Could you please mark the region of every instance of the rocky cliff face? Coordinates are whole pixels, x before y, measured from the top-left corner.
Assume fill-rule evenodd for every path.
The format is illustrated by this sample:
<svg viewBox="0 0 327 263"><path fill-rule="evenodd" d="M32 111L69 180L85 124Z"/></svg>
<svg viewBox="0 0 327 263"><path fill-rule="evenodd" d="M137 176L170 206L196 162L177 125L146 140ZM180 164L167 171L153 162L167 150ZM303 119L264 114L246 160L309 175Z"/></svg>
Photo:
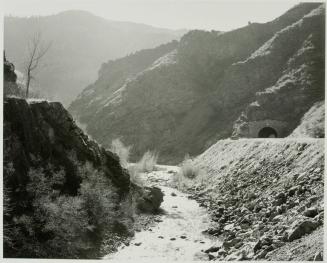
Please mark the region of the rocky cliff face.
<svg viewBox="0 0 327 263"><path fill-rule="evenodd" d="M219 139L230 137L234 131L238 129L234 123L258 95L262 109L274 109L273 100L268 99L270 86L275 91L276 99L296 94L292 99L298 107L282 107L270 114L281 115L288 111L286 121L292 119L292 123L287 123L287 134L296 127L304 113L312 106L315 101L323 99L323 78L324 68L321 63L324 59L324 7L317 3L297 5L280 17L268 23L262 24L255 23L233 31L224 33L216 32L192 31L182 37L175 51L168 53L139 73L132 79L117 83L121 88L107 96L106 103L95 103L99 99L105 101L99 94L93 95L92 88L85 90L77 101L81 101L87 96L86 103L72 104L71 110L86 126L87 131L105 147L109 146L112 140L118 137L126 144L133 145L132 160L136 160L147 150L159 150L161 162L177 163L183 159L186 154L197 155ZM89 113L88 106L89 100L97 108L92 110L92 119ZM244 112L245 120L240 122L247 122L249 117ZM268 102L263 107L263 101Z"/></svg>
<svg viewBox="0 0 327 263"><path fill-rule="evenodd" d="M129 176L126 172L120 165L118 157L102 148L97 143L93 141L76 125L71 116L64 108L61 103L55 102L48 102L44 100L28 100L12 98L7 98L4 102L4 135L8 140L8 144L9 155L15 162L14 167L18 175L23 182L30 167L37 163L36 158L41 157L41 163L52 163L56 166L61 166L66 170L72 169L74 165L69 159L69 155L74 151L77 160L84 163L88 161L96 168L101 169L104 173L113 183L118 188L123 192L128 192L129 184ZM71 176L71 180L67 178L67 191L71 193L75 193L79 183L73 170L66 176ZM73 182L70 185L69 181Z"/></svg>
<svg viewBox="0 0 327 263"><path fill-rule="evenodd" d="M7 97L4 101L4 188L5 199L4 220L5 227L4 244L4 256L10 257L83 258L93 258L99 256L104 241L114 243L119 237L130 234L131 215L126 207L132 205L129 175L120 165L118 157L99 146L85 135L76 125L71 116L60 103L54 102L27 100Z"/></svg>
<svg viewBox="0 0 327 263"><path fill-rule="evenodd" d="M8 96L9 95L15 95L19 96L23 95L23 93L22 89L16 84L17 76L15 72L15 66L6 59L6 55L4 54L3 70L4 70L3 74L4 78L3 77L4 88L3 93L4 91L4 97Z"/></svg>

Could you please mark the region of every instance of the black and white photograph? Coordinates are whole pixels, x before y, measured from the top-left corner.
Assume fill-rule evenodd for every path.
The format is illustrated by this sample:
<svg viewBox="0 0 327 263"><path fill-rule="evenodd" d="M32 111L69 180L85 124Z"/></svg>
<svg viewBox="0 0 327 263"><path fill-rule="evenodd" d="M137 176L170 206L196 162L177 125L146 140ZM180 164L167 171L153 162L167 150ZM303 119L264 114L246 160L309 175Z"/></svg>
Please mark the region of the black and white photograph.
<svg viewBox="0 0 327 263"><path fill-rule="evenodd" d="M2 0L2 54L3 58L1 141L1 262L61 262L81 259L113 262L268 261L325 261L324 250L325 96L325 27L326 5L324 1L274 0L64 0Z"/></svg>

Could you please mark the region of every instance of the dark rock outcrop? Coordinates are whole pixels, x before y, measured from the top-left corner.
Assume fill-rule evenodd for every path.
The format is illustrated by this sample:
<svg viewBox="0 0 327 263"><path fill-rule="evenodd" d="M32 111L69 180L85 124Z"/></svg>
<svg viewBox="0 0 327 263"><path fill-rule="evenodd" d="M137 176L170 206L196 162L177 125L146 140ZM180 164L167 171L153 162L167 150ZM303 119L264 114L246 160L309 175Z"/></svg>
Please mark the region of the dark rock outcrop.
<svg viewBox="0 0 327 263"><path fill-rule="evenodd" d="M298 239L305 235L310 233L316 229L319 225L320 224L314 221L307 220L297 224L290 232L288 237L288 241L290 241L290 242L296 239Z"/></svg>
<svg viewBox="0 0 327 263"><path fill-rule="evenodd" d="M4 60L3 64L4 70L3 74L4 78L3 77L4 91L4 97L11 95L18 96L22 96L23 94L23 92L16 82L17 78L17 76L15 72L15 66L6 59L6 56L4 52Z"/></svg>
<svg viewBox="0 0 327 263"><path fill-rule="evenodd" d="M4 253L5 257L92 258L99 257L106 241L110 245L105 250L108 254L121 237L130 235L132 222L132 211L125 208L132 206L131 185L127 171L121 167L118 157L100 146L89 138L75 123L71 116L60 103L41 100L29 100L10 97L4 99L4 171L5 211L4 216L5 232Z"/></svg>
<svg viewBox="0 0 327 263"><path fill-rule="evenodd" d="M16 82L17 78L17 76L15 72L15 68L13 64L8 61L7 62L6 56L4 53L4 81L9 82Z"/></svg>
<svg viewBox="0 0 327 263"><path fill-rule="evenodd" d="M5 147L8 152L8 156L14 161L15 176L11 179L22 183L26 181L27 173L31 166L40 164L35 160L39 155L42 159L41 164L52 163L56 166L61 166L68 171L67 186L73 193L78 187L79 182L74 173L74 164L70 161L68 157L71 152L75 152L77 160L83 163L87 161L91 163L94 167L102 170L122 192L128 192L130 182L128 173L121 167L117 156L101 147L95 142L89 139L75 123L71 116L60 103L56 102L39 101L39 100L27 102L25 99L7 98L4 102L4 129Z"/></svg>

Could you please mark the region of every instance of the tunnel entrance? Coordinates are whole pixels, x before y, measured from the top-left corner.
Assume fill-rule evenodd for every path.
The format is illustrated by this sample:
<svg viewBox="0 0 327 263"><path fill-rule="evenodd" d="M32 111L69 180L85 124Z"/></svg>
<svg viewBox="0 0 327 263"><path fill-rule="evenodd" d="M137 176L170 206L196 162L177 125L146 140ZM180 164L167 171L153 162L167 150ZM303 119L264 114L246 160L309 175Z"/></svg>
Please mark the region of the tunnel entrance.
<svg viewBox="0 0 327 263"><path fill-rule="evenodd" d="M259 131L258 136L260 138L276 138L278 137L277 134L276 130L270 127L265 127L263 128Z"/></svg>

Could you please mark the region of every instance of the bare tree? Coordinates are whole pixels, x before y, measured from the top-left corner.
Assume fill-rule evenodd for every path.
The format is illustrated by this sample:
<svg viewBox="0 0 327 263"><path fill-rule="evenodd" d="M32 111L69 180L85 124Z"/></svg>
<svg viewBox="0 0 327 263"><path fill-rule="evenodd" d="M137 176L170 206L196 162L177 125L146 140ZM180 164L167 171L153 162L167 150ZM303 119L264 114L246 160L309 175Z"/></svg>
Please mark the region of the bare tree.
<svg viewBox="0 0 327 263"><path fill-rule="evenodd" d="M29 89L31 80L35 78L35 74L34 76L35 71L38 67L40 64L40 62L45 55L49 50L51 46L51 42L46 43L42 40L42 36L40 32L36 32L32 37L29 42L28 47L28 51L27 58L25 66L26 82L26 98L28 98L29 94Z"/></svg>

